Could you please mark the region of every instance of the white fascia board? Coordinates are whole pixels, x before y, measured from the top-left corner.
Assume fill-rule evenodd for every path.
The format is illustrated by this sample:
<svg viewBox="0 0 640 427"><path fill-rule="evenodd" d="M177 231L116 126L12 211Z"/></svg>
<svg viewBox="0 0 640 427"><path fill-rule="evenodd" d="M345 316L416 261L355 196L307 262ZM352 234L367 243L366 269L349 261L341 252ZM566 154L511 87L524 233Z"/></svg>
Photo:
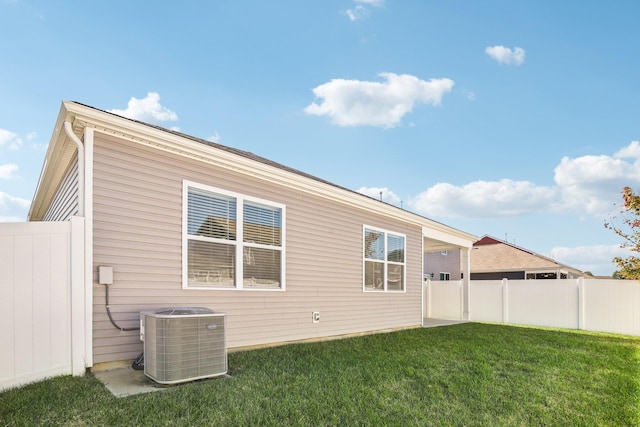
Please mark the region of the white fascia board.
<svg viewBox="0 0 640 427"><path fill-rule="evenodd" d="M69 102L63 104L75 117L75 122L80 125L92 127L98 132L110 135L235 171L296 190L333 200L351 206L410 223L422 227L424 236L435 236L439 240L469 248L478 238L474 236L366 196L301 175L196 141L189 138L85 106ZM430 230L425 234L425 230Z"/></svg>
<svg viewBox="0 0 640 427"><path fill-rule="evenodd" d="M438 224L442 228L423 227L422 232L424 238L426 238L448 243L465 248L471 248L474 242L478 240L478 237L448 227L444 229L445 226Z"/></svg>

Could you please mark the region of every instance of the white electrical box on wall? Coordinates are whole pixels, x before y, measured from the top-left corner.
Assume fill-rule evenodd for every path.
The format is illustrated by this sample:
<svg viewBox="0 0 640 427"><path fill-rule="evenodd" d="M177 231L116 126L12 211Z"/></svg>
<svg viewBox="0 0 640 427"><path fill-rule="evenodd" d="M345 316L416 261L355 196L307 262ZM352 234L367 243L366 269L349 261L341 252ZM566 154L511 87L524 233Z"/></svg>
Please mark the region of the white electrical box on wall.
<svg viewBox="0 0 640 427"><path fill-rule="evenodd" d="M109 266L99 266L98 269L98 276L99 284L104 285L112 285L113 283L113 267Z"/></svg>

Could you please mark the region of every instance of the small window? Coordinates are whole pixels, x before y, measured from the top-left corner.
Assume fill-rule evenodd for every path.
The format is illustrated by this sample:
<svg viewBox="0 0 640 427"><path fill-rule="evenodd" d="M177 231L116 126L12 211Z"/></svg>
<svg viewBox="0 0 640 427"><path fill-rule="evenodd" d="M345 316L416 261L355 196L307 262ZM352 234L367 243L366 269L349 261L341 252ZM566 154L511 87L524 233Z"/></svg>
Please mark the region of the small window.
<svg viewBox="0 0 640 427"><path fill-rule="evenodd" d="M383 230L364 226L363 246L364 272L364 291L405 291L405 236Z"/></svg>
<svg viewBox="0 0 640 427"><path fill-rule="evenodd" d="M284 206L276 203L261 200L223 190L184 181L184 226L183 287L188 288L255 289L284 289Z"/></svg>
<svg viewBox="0 0 640 427"><path fill-rule="evenodd" d="M449 281L450 279L450 273L446 272L440 272L439 277L441 278L438 280L443 281Z"/></svg>
<svg viewBox="0 0 640 427"><path fill-rule="evenodd" d="M557 279L557 273L555 272L527 272L525 276L527 280L538 280L553 279Z"/></svg>

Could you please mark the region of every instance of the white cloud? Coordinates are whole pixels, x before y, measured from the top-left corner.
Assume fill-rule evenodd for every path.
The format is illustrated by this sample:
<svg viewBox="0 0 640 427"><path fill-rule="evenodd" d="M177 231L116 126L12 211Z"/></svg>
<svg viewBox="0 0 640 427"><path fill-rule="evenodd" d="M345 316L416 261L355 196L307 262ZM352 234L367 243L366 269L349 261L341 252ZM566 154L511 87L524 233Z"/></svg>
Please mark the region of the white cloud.
<svg viewBox="0 0 640 427"><path fill-rule="evenodd" d="M640 184L640 162L638 161L632 164L620 158L615 158L605 155L595 156L589 155L572 159L565 156L555 170L554 181L561 190L563 197L565 210L582 211L597 216L606 216L611 210L614 203L619 201L621 189L627 185L634 187ZM632 143L627 149L634 147Z"/></svg>
<svg viewBox="0 0 640 427"><path fill-rule="evenodd" d="M0 192L0 209L5 210L16 209L14 208L23 209L28 209L30 205L30 200L25 199L18 197L12 196L4 192Z"/></svg>
<svg viewBox="0 0 640 427"><path fill-rule="evenodd" d="M477 181L461 186L456 186L446 183L439 183L428 189L409 201L411 209L429 216L452 218L471 218L519 215L534 211L543 211L559 202L558 192L555 188L538 186L528 181L515 181L507 179L497 181Z"/></svg>
<svg viewBox="0 0 640 427"><path fill-rule="evenodd" d="M368 11L361 5L356 5L354 9L349 9L345 12L351 21L354 21L362 19L367 16L368 16Z"/></svg>
<svg viewBox="0 0 640 427"><path fill-rule="evenodd" d="M18 170L18 166L14 164L2 164L4 165L0 165L0 179L12 179L16 178L14 174Z"/></svg>
<svg viewBox="0 0 640 427"><path fill-rule="evenodd" d="M384 6L385 0L354 0L355 7L346 11L347 15L351 21L355 21L363 19L369 16L370 12L369 7L375 7L379 8Z"/></svg>
<svg viewBox="0 0 640 427"><path fill-rule="evenodd" d="M563 247L554 247L550 252L549 256L559 262L583 271L589 271L596 275L609 275L618 268L612 261L615 256L628 257L631 253L628 249L620 248L620 245L595 245L593 246Z"/></svg>
<svg viewBox="0 0 640 427"><path fill-rule="evenodd" d="M386 187L362 187L356 191L358 192L371 197L380 200L397 206L401 203L401 199L396 194L391 191Z"/></svg>
<svg viewBox="0 0 640 427"><path fill-rule="evenodd" d="M504 179L497 181L476 181L458 187L448 183L438 183L409 200L409 208L424 215L442 218L481 218L523 215L534 212L572 212L584 216L588 215L604 219L609 216L615 203L620 203L620 191L625 186L640 187L640 158L633 163L606 155L595 156L588 155L575 158L563 157L554 171L555 186L540 186L532 182ZM639 144L635 141L616 153L616 156L635 157L638 153Z"/></svg>
<svg viewBox="0 0 640 427"><path fill-rule="evenodd" d="M0 145L4 145L8 143L17 137L18 136L14 133L4 129L0 129Z"/></svg>
<svg viewBox="0 0 640 427"><path fill-rule="evenodd" d="M145 98L139 99L132 97L129 101L125 110L114 109L109 112L129 118L142 121L158 123L158 122L177 121L178 117L176 113L160 104L160 97L158 93L154 92L149 92Z"/></svg>
<svg viewBox="0 0 640 427"><path fill-rule="evenodd" d="M632 141L628 146L621 149L614 154L614 158L618 158L620 159L627 158L631 158L640 159L640 141Z"/></svg>
<svg viewBox="0 0 640 427"><path fill-rule="evenodd" d="M24 222L27 216L30 205L30 200L25 199L8 194L0 191L0 222Z"/></svg>
<svg viewBox="0 0 640 427"><path fill-rule="evenodd" d="M322 99L321 103L312 103L304 109L306 114L331 117L333 123L343 126L353 126L366 125L387 128L393 128L401 122L403 116L412 111L416 104L440 105L443 95L451 91L454 85L454 81L446 78L438 79L422 80L412 75L405 74L381 73L380 77L384 78L385 82L379 82L339 79L334 79L313 89L315 96Z"/></svg>
<svg viewBox="0 0 640 427"><path fill-rule="evenodd" d="M514 65L518 66L524 63L525 57L525 50L519 47L515 47L513 50L509 48L502 46L493 46L491 47L486 47L485 52L499 63L509 65Z"/></svg>
<svg viewBox="0 0 640 427"><path fill-rule="evenodd" d="M14 133L4 129L0 129L0 147L5 146L11 150L17 150L23 145L23 140L18 135Z"/></svg>
<svg viewBox="0 0 640 427"><path fill-rule="evenodd" d="M216 143L220 143L221 139L221 138L217 131L216 130L215 134L207 138L207 142L208 141Z"/></svg>

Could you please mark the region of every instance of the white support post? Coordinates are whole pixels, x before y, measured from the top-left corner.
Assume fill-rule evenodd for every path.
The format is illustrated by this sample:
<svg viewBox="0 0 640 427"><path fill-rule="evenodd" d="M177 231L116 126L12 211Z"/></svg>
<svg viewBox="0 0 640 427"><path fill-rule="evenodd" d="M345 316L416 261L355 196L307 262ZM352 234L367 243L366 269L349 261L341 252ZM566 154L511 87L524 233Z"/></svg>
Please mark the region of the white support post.
<svg viewBox="0 0 640 427"><path fill-rule="evenodd" d="M508 313L508 279L503 277L502 282L502 322L506 324L507 323L509 322Z"/></svg>
<svg viewBox="0 0 640 427"><path fill-rule="evenodd" d="M421 325L425 327L425 321L424 321L426 314L426 305L425 301L426 293L426 283L423 277L421 285Z"/></svg>
<svg viewBox="0 0 640 427"><path fill-rule="evenodd" d="M427 302L427 318L431 318L432 308L431 301L432 303L431 290L431 282L430 278L427 278L426 286Z"/></svg>
<svg viewBox="0 0 640 427"><path fill-rule="evenodd" d="M461 258L463 277L461 282L462 292L462 307L461 320L471 321L470 306L470 272L471 268L470 263L471 247L467 248L461 248Z"/></svg>
<svg viewBox="0 0 640 427"><path fill-rule="evenodd" d="M585 308L585 281L583 277L579 277L578 280L578 329L582 330L586 329Z"/></svg>
<svg viewBox="0 0 640 427"><path fill-rule="evenodd" d="M469 320L468 317L468 308L466 311L465 309L467 306L468 299L469 298L465 299L465 283L462 279L460 282L459 293L459 297L461 302L460 306L459 319L462 320Z"/></svg>

